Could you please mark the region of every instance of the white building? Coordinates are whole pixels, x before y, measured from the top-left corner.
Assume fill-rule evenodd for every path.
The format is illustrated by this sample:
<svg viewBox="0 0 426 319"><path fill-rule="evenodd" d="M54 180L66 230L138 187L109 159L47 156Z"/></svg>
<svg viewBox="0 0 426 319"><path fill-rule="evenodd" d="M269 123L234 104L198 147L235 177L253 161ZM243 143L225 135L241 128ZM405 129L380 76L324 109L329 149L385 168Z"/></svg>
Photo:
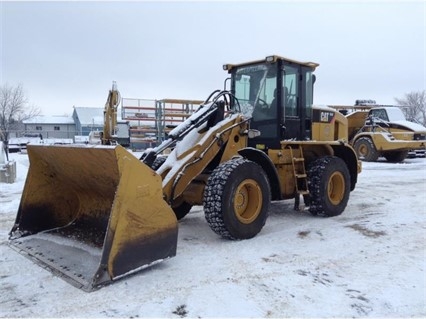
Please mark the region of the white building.
<svg viewBox="0 0 426 319"><path fill-rule="evenodd" d="M46 139L52 138L69 139L69 138L73 139L76 134L76 126L72 117L64 116L36 116L36 117L23 121L25 133L35 133Z"/></svg>

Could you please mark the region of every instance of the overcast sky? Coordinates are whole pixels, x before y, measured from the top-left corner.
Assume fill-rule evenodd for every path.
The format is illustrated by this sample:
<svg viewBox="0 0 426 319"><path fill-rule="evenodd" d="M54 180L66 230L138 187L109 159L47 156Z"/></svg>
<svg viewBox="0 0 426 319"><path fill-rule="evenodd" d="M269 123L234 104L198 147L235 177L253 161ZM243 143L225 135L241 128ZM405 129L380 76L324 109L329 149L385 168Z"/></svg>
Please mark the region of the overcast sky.
<svg viewBox="0 0 426 319"><path fill-rule="evenodd" d="M222 68L223 63L236 63L263 58L272 54L282 55L295 60L318 62L314 104L342 104L353 105L356 99L373 99L382 104L395 104L394 99L412 91L426 90L426 1L420 1L318 1L246 2L242 1L194 2L0 2L1 36L1 84L17 85L22 82L30 103L39 107L44 115L71 115L73 105L81 107L103 107L113 80L117 82L122 97L157 99L165 98L204 99L214 90L222 87L227 74Z"/></svg>

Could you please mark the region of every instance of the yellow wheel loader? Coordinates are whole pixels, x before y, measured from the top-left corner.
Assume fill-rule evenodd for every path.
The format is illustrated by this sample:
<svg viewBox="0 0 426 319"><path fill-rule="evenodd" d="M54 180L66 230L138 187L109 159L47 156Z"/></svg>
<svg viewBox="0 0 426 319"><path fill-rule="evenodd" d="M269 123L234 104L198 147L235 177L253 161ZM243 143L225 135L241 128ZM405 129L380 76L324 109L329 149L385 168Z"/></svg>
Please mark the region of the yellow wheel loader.
<svg viewBox="0 0 426 319"><path fill-rule="evenodd" d="M265 59L239 64L223 66L230 74L230 90L216 91L204 102L196 112L169 133L166 140L154 149L146 150L139 159L120 146L49 146L29 145L28 150L30 166L15 224L10 233L11 246L82 289L90 291L176 254L178 220L184 217L194 205L203 205L206 220L212 230L220 236L231 239L247 239L256 236L262 229L267 219L271 201L294 198L295 209L302 209L305 205L314 216L336 216L344 211L351 192L355 187L361 166L353 149L347 142L347 118L331 108L312 108L314 71L318 64L310 62L299 62L278 56L270 56ZM163 155L166 149L172 150L167 156Z"/></svg>

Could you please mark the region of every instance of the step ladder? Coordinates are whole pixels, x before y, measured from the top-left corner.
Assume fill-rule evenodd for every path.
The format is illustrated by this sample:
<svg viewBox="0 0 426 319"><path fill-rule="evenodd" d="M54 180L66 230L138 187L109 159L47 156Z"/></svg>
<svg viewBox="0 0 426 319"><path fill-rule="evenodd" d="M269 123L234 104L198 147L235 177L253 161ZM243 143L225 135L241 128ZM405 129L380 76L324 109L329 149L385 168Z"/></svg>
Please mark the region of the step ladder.
<svg viewBox="0 0 426 319"><path fill-rule="evenodd" d="M297 148L293 148L289 145L287 147L290 151L292 162L293 173L295 185L295 197L294 210L299 211L304 211L305 205L300 205L300 196L304 196L309 195L308 183L307 174L305 168L305 160L303 156L303 150L300 144Z"/></svg>

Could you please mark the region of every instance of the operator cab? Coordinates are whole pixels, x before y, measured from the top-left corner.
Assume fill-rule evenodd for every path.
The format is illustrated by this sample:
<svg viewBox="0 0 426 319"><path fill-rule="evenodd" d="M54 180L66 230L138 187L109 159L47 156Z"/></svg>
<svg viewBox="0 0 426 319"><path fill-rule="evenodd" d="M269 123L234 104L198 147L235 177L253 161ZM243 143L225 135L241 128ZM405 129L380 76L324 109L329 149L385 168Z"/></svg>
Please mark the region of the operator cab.
<svg viewBox="0 0 426 319"><path fill-rule="evenodd" d="M260 136L249 139L249 146L266 151L271 148L280 148L280 140L311 140L311 124L313 97L313 84L316 78L312 73L319 64L308 62L300 62L277 56L270 56L265 59L237 65L224 65L224 69L231 73L231 91L238 100L243 114L251 117L250 128L261 131Z"/></svg>
<svg viewBox="0 0 426 319"><path fill-rule="evenodd" d="M406 119L402 111L399 107L391 106L387 107L375 107L370 110L368 115L371 116L375 117L387 122L406 121Z"/></svg>

